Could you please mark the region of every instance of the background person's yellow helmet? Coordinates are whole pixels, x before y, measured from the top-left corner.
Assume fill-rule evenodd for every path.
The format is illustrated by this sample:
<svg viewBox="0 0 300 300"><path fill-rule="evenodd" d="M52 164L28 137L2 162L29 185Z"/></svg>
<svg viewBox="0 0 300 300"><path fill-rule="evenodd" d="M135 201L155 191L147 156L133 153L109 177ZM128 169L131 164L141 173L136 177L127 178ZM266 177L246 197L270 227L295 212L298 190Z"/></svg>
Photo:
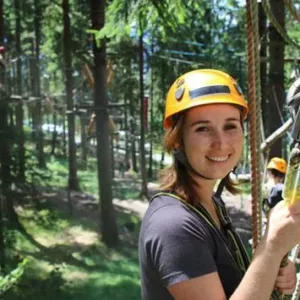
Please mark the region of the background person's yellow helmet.
<svg viewBox="0 0 300 300"><path fill-rule="evenodd" d="M164 126L166 129L172 126L172 117L181 112L190 108L202 105L221 103L228 104L234 104L241 107L242 119L245 119L248 111L248 105L236 81L230 76L224 72L212 69L201 69L186 73L178 78L171 87L167 95L165 109Z"/></svg>
<svg viewBox="0 0 300 300"><path fill-rule="evenodd" d="M281 158L277 157L273 157L269 162L267 166L267 169L274 169L280 172L285 174L287 170L287 164L285 160Z"/></svg>

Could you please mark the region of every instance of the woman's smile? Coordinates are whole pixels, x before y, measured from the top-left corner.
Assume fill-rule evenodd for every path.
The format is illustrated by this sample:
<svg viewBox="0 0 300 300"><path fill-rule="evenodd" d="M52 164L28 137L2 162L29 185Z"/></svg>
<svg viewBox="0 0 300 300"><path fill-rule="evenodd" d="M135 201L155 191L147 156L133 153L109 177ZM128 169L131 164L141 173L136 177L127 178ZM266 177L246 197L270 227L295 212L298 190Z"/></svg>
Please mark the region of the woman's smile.
<svg viewBox="0 0 300 300"><path fill-rule="evenodd" d="M231 155L226 155L228 156L207 156L208 159L214 162L223 162L227 161L230 156Z"/></svg>

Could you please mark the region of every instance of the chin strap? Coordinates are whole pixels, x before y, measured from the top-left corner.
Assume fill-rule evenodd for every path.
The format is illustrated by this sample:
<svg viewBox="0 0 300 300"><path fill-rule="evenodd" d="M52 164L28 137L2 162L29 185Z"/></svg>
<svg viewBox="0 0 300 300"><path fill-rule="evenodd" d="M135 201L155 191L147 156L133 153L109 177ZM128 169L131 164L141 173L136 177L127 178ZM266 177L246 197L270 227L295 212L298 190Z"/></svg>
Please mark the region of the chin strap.
<svg viewBox="0 0 300 300"><path fill-rule="evenodd" d="M219 184L216 192L215 195L220 197L222 193L225 186L226 180L229 177L230 173L236 174L235 172L237 167L233 167L235 168L229 173L221 180Z"/></svg>
<svg viewBox="0 0 300 300"><path fill-rule="evenodd" d="M225 186L225 184L227 176L229 176L229 173L226 177L221 180L218 186L217 190L215 194L217 197L220 197L222 193Z"/></svg>

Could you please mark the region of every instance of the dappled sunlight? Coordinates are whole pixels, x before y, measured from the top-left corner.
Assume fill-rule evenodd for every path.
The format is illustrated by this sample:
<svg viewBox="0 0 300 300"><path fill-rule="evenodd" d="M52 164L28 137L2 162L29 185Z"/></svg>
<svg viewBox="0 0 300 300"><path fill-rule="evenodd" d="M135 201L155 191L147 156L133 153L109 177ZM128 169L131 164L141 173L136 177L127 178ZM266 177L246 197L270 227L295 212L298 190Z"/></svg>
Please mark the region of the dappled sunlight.
<svg viewBox="0 0 300 300"><path fill-rule="evenodd" d="M77 284L70 287L66 290L66 293L70 298L67 299L79 300L86 299L87 295L89 295L88 299L91 300L107 299L120 300L128 299L133 300L138 300L141 298L140 293L140 284L138 280L133 279L129 277L116 276L112 276L108 274L104 274L100 277L90 276L88 280L80 280Z"/></svg>
<svg viewBox="0 0 300 300"><path fill-rule="evenodd" d="M87 280L89 278L90 274L86 272L77 270L72 271L72 270L67 271L69 272L65 272L63 276L66 281L70 281L70 282L74 281L78 282L79 281Z"/></svg>
<svg viewBox="0 0 300 300"><path fill-rule="evenodd" d="M70 228L64 233L67 238L68 239L73 243L79 244L81 245L88 246L96 243L98 239L99 238L97 233L95 232L85 230L80 226L74 226Z"/></svg>
<svg viewBox="0 0 300 300"><path fill-rule="evenodd" d="M27 268L27 272L33 277L37 276L38 277L41 279L45 279L47 278L49 273L52 271L53 267L48 262L41 260L39 261L33 258L29 258L29 263Z"/></svg>
<svg viewBox="0 0 300 300"><path fill-rule="evenodd" d="M49 193L49 197L44 197L45 201L42 208L38 210L29 204L16 207L23 229L16 233L18 253L23 257L29 257L30 263L25 273L24 278L19 286L20 290L25 291L26 298L21 298L17 287L15 297L10 295L9 300L30 299L34 300L46 290L50 299L70 299L79 300L86 299L86 295L91 295L89 299L125 299L129 296L136 300L140 299L140 281L137 248L136 244L140 223L140 219L133 213L126 213L126 209L120 207L116 208L117 220L121 230L120 235L120 245L115 249L109 249L102 243L98 232L96 232L93 218L86 221L84 214L80 209L77 213L76 218L71 216L63 210L57 211L61 206L53 206L53 198L58 199L57 193ZM88 198L83 194L74 193L76 199L83 201ZM32 291L32 286L36 287Z"/></svg>

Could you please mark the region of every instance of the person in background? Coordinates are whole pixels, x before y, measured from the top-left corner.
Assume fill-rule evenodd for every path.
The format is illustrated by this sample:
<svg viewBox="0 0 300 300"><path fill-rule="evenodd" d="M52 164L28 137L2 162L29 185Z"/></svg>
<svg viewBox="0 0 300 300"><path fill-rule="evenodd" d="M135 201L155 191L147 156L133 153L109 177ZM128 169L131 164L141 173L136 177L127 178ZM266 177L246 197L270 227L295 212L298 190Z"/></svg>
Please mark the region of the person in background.
<svg viewBox="0 0 300 300"><path fill-rule="evenodd" d="M263 203L263 207L264 211L267 215L270 210L279 202L283 200L282 195L283 186L286 172L287 170L287 165L286 161L282 158L277 157L273 157L269 162L267 166L267 182L265 185L265 194Z"/></svg>
<svg viewBox="0 0 300 300"><path fill-rule="evenodd" d="M281 259L294 245L300 242L300 203L289 208L279 202L270 213L267 231L258 246L250 263L245 249L233 225L221 196L223 187L233 194L238 192L237 186L232 182L229 175L236 168L242 153L244 141L243 123L248 111L247 103L236 81L230 76L222 71L211 69L202 69L189 72L179 77L172 85L167 95L165 106L164 126L166 130L164 141L164 147L174 158L171 166L164 170L161 180L161 191L152 198L142 222L139 238L139 253L142 294L142 300L167 300L171 299L206 300L222 300L229 299L254 300L275 299L274 288L285 294L291 294L294 290L296 282L296 273L294 265L289 261L286 267L280 268ZM222 179L215 193L214 187L219 179Z"/></svg>

